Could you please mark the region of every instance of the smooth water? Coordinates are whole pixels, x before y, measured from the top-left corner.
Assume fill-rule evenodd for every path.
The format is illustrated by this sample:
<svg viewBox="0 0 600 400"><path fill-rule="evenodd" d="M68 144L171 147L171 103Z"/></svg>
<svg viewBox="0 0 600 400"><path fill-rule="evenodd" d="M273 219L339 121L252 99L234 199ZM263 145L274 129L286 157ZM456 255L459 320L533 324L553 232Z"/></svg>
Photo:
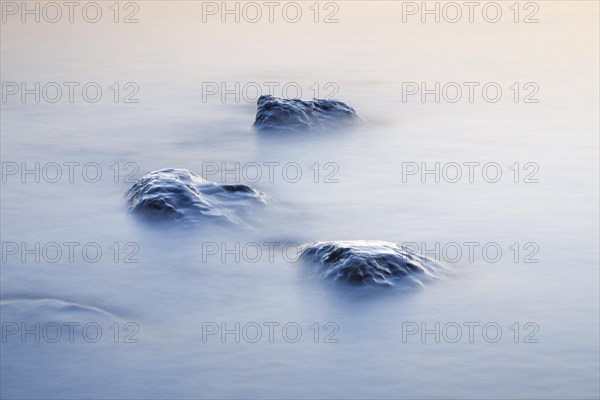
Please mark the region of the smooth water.
<svg viewBox="0 0 600 400"><path fill-rule="evenodd" d="M77 89L72 104L65 96L55 103L11 96L2 102L1 134L2 155L1 395L10 398L598 398L599 340L598 2L540 1L536 24L513 23L512 2L502 2L503 20L492 25L476 14L475 23L420 22L418 14L402 23L402 2L336 1L338 23L314 23L311 3L299 3L304 14L299 23L220 20L219 14L202 21L203 2L139 1L136 24L113 23L110 3L101 3L104 13L101 22L22 23L12 15L2 26L1 70L4 96L7 83L97 82L104 91L98 103L86 102ZM189 169L214 182L248 183L270 197L270 204L240 226L150 224L127 213L126 190L146 172L169 167ZM284 253L285 243L364 239L409 243L447 266L444 276L420 286L373 290L320 281L306 264L295 262ZM260 135L251 128L257 107L250 82L266 90L269 81L280 84L270 93L281 97L284 84L297 83L306 99L331 93L357 110L362 123L353 129L302 136ZM403 82L442 82L498 82L504 93L497 103L487 102L476 89L474 103L403 97ZM437 184L434 175L405 175L415 165L433 169L436 162L443 166L462 165L463 178L453 184L450 166ZM497 183L487 182L478 168L470 184L464 162L498 163L503 174ZM103 176L94 184L83 179L81 167L96 162ZM103 250L98 262L82 256L81 247L92 242ZM221 83L231 90L237 81L249 91L221 99ZM13 166L32 168L40 162L40 183L34 174L11 173ZM528 81L537 85L536 103L524 103ZM207 333L223 324L241 337ZM62 337L53 344L53 323L62 324ZM66 242L77 242L73 262L67 257ZM53 162L61 165L62 178L53 184ZM65 322L79 323L70 342ZM510 88L516 81L521 89L517 103ZM93 344L94 326L101 326L102 338ZM122 102L137 86L136 103ZM68 162L75 163L73 183L68 178ZM39 321L41 332L22 335L21 328L34 330ZM321 3L321 20L333 10ZM119 103L113 100L115 81L120 88ZM64 254L54 263L56 247L56 242ZM257 324L263 335L253 343ZM463 335L453 343L457 324ZM84 177L94 181L94 167ZM82 326L97 323L83 335ZM467 243L475 243L472 260ZM253 263L256 247L263 255ZM496 326L503 331L494 344ZM297 326L303 333L294 343Z"/></svg>

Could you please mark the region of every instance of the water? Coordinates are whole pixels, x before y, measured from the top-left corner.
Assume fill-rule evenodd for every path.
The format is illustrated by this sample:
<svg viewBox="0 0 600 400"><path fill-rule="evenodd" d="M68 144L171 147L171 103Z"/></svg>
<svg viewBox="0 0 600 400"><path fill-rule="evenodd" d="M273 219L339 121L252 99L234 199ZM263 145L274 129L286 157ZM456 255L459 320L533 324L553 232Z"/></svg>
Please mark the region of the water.
<svg viewBox="0 0 600 400"><path fill-rule="evenodd" d="M12 398L438 398L597 398L599 393L598 76L598 3L538 2L537 24L514 23L506 2L501 22L420 23L417 17L403 24L401 2L338 2L337 24L313 23L309 3L301 3L305 17L299 22L220 23L218 16L203 23L201 2L138 2L137 24L112 23L108 2L100 22L21 23L10 19L2 25L2 82L97 82L104 90L99 102L61 100L56 103L10 100L2 103L2 162L99 164L103 175L97 183L85 182L78 168L72 183L64 176L56 183L11 174L2 185L2 322L21 324L79 322L71 344L64 326L59 342L9 335L1 346L1 395ZM273 199L248 225L235 228L203 225L190 228L150 225L127 214L125 178L168 167L186 168L217 182L243 182L250 175L221 174L222 162L229 168L256 162L263 177L252 185ZM281 250L285 242L364 239L416 244L426 251L458 242L462 257L445 254L446 276L422 286L370 292L317 280L306 265L286 261ZM312 98L315 81L322 97L337 88L335 96L355 108L364 123L354 129L306 137L264 137L251 130L257 106L251 101L202 95L207 82L234 84L280 82L273 95L280 95L284 83L297 82L304 98ZM419 101L418 97L403 101L402 82L498 82L504 91L501 101ZM479 173L471 184L465 177L456 183L402 175L403 167L433 163L497 162L504 173L498 183L487 183ZM65 255L55 263L7 254L6 242L28 245L71 242L96 243L104 250L98 263L89 262L77 251L73 263ZM264 255L257 263L224 255L221 247L278 241L272 262ZM224 322L227 328L261 325L263 336L256 342L202 333ZM126 83L137 83L139 103L114 103L110 86L119 81L120 95L134 92ZM448 328L438 344L434 335L405 335L414 326L434 329L436 321ZM95 321L104 333L96 344L83 339L82 325ZM295 344L283 339L281 327L296 322L303 334ZM494 322L503 330L496 344L486 341L480 328ZM485 243L497 243L503 253L495 263L480 251ZM527 81L538 84L537 103L522 103ZM291 170L282 176L283 165L292 162L299 164L303 176L294 184ZM510 85L520 82L520 102L514 103ZM454 323L462 327L463 337L451 344ZM471 344L466 323L480 323ZM265 323L278 322L272 344ZM270 183L267 163L280 162ZM471 262L467 242L479 242ZM522 183L532 170L539 183ZM514 162L519 162L519 183L514 183ZM219 252L211 256L207 245L218 244ZM113 243L121 250L115 263ZM138 263L123 262L130 254Z"/></svg>

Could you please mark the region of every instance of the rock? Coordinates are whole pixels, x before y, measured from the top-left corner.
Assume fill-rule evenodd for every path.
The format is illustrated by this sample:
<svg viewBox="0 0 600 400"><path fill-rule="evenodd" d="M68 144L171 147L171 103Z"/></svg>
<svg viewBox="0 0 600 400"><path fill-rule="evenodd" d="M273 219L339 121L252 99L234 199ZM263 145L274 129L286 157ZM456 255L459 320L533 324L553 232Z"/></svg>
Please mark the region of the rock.
<svg viewBox="0 0 600 400"><path fill-rule="evenodd" d="M259 191L249 186L241 184L220 184L206 181L201 177L185 169L164 169L148 173L138 180L127 192L127 197L130 204L130 212L139 213L159 219L197 221L201 219L209 219L220 220L238 223L240 214L255 205L266 203L266 196Z"/></svg>
<svg viewBox="0 0 600 400"><path fill-rule="evenodd" d="M261 131L315 131L327 128L333 128L338 127L358 121L359 119L354 109L342 102L333 100L315 99L312 101L306 101L298 99L283 99L267 95L262 95L257 102L257 112L255 121L253 126Z"/></svg>
<svg viewBox="0 0 600 400"><path fill-rule="evenodd" d="M435 276L435 273L441 266L433 261L399 244L381 241L329 241L325 242L316 242L304 245L300 249L300 259L316 265L318 274L324 278L356 285L392 286L397 280L409 276Z"/></svg>

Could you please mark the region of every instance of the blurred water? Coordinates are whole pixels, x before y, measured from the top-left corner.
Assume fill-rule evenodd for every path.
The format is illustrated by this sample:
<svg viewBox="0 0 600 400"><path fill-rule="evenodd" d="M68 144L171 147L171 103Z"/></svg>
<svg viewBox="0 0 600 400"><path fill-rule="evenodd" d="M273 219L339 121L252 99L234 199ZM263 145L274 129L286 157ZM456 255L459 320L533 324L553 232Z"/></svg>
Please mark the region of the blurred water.
<svg viewBox="0 0 600 400"><path fill-rule="evenodd" d="M11 174L2 185L2 243L100 243L105 253L99 262L40 262L2 254L1 306L3 322L97 322L104 331L100 342L36 342L12 336L2 343L1 396L13 398L199 398L261 397L272 398L597 398L599 390L598 194L598 3L539 2L538 24L515 24L508 16L499 23L402 23L401 2L339 2L338 24L322 24L305 17L298 23L220 23L218 17L202 23L202 2L147 2L139 2L138 24L115 24L108 17L97 23L21 23L10 20L2 25L2 82L97 82L105 89L101 102L21 102L12 98L2 104L2 162L32 163L97 162L104 175L96 184L81 179L24 183ZM295 242L354 239L426 243L429 249L455 242L499 243L504 253L497 263L483 259L480 246L473 263L465 255L448 265L448 276L418 289L368 292L317 282L304 265L286 261L278 246L273 260L250 261L206 255L206 243ZM194 229L147 225L127 214L124 194L131 184L123 181L128 171L137 179L145 172L168 167L185 168L200 174L215 166L255 163L262 166L263 178L252 184L274 201L249 227L224 228L201 226ZM256 109L254 102L213 96L203 101L203 83L297 82L308 99L315 81L323 94L327 82L340 88L335 96L355 108L364 122L355 129L308 137L261 137L251 129ZM403 102L402 82L498 82L505 91L500 102ZM498 162L504 174L500 181L421 182L417 176L402 180L402 167L405 163ZM202 323L298 323L304 332L298 343L263 338L256 343L215 335L202 342ZM465 336L456 343L416 335L402 341L406 323L497 323L504 332L497 344L484 341L479 330L472 344ZM513 102L509 88L513 82L537 82L539 103ZM138 84L138 104L114 103L109 88L114 82ZM304 176L294 184L277 169L272 182L264 175L270 162L298 163ZM139 263L114 262L109 247L114 243L137 243ZM539 183L513 183L511 164L537 163ZM137 343L113 343L112 323L119 322L120 334L129 320L138 325ZM538 343L523 343L526 322L536 323ZM337 325L336 343L323 343L328 321ZM218 172L205 177L216 182L235 182L239 177ZM530 241L537 246L536 263L523 263ZM315 343L311 326L320 323L319 343ZM521 249L516 263L510 247L516 242ZM510 327L520 323L518 344ZM118 184L114 180L114 162L119 162ZM338 183L324 183L331 172Z"/></svg>

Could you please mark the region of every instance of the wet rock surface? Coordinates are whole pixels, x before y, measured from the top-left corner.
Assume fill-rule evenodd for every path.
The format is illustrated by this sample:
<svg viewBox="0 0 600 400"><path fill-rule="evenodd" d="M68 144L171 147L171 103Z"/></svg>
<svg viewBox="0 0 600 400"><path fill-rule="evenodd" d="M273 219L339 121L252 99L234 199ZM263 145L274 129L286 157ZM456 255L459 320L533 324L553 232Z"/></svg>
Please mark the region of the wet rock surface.
<svg viewBox="0 0 600 400"><path fill-rule="evenodd" d="M241 184L220 184L207 181L203 178L185 169L163 169L148 173L138 180L127 192L127 198L130 204L129 211L159 220L182 220L196 222L200 220L213 220L239 223L243 213L256 206L266 203L266 196L261 192L249 186Z"/></svg>
<svg viewBox="0 0 600 400"><path fill-rule="evenodd" d="M289 132L314 131L339 127L357 122L359 119L354 109L343 102L333 100L315 99L311 101L306 101L298 99L283 99L264 94L257 100L257 114L253 126L260 131L285 131Z"/></svg>
<svg viewBox="0 0 600 400"><path fill-rule="evenodd" d="M381 241L329 241L311 243L301 246L300 259L316 266L317 273L323 278L355 285L392 286L397 282L406 278L435 277L437 271L441 266L433 261L399 244Z"/></svg>

